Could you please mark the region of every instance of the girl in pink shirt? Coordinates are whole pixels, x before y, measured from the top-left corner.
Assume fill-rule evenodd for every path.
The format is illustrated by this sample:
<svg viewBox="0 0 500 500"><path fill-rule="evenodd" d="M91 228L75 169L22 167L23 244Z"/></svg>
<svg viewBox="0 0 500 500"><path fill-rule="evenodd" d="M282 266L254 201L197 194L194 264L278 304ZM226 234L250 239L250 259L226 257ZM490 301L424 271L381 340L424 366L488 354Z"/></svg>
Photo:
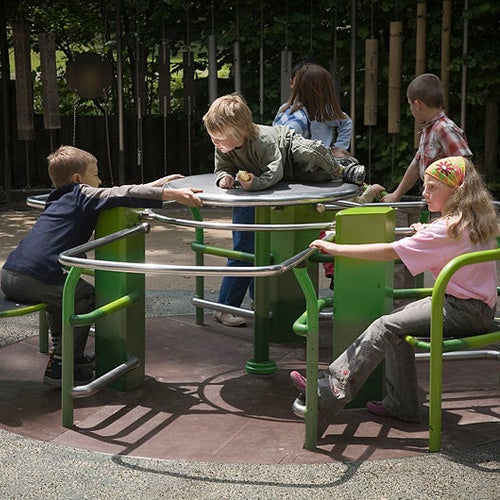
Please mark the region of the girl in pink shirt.
<svg viewBox="0 0 500 500"><path fill-rule="evenodd" d="M352 245L331 243L323 240L315 240L309 245L332 255L380 261L400 259L413 275L429 270L435 277L452 258L470 252L495 248L498 229L496 214L491 197L474 166L468 159L460 156L445 158L434 162L425 170L423 196L431 212L440 212L440 218L429 224L414 223L415 234L394 242ZM376 320L331 364L318 381L318 407L324 423L331 421L355 396L370 374L385 357L386 385L387 396L381 401L370 401L366 407L373 413L408 421L420 421L420 407L417 394L417 381L413 348L403 340L405 335L430 336L431 297L426 297L401 307ZM497 297L496 266L493 261L463 267L453 275L447 286L444 305L443 336L448 337L470 336L488 331L494 317ZM294 370L289 376L301 394L294 404L294 412L303 417L305 410L304 397L307 379Z"/></svg>

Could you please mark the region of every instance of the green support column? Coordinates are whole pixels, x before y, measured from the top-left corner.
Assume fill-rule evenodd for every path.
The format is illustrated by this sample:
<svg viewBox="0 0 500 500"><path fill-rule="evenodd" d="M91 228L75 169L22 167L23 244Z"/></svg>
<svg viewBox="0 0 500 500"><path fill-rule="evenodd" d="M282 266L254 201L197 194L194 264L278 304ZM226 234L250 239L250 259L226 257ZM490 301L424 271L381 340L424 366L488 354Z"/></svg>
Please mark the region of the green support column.
<svg viewBox="0 0 500 500"><path fill-rule="evenodd" d="M293 323L305 310L305 299L300 287L292 272L277 276L257 278L255 284L254 358L248 361L246 367L248 373L257 374L271 374L276 371L275 361L269 361L269 342L283 342L296 341L301 339L293 333ZM256 233L255 245L256 267L284 261L308 247L310 242L320 236L318 228L304 231L261 231ZM296 224L331 221L331 214L318 212L313 204L282 207L256 207L256 224ZM308 262L308 271L316 289L318 282L318 263Z"/></svg>
<svg viewBox="0 0 500 500"><path fill-rule="evenodd" d="M145 278L143 274L102 271L95 271L96 303L97 308L128 293L133 293L138 297L131 306L107 316L96 323L96 376L100 376L126 361L131 354L142 361L141 365L119 379L112 387L119 390L128 390L138 386L142 383L144 378L145 352ZM139 234L107 245L96 250L96 258L106 260L136 262L141 263L145 261L145 234ZM139 222L138 212L134 210L121 207L104 211L99 216L95 233L98 238L135 225Z"/></svg>
<svg viewBox="0 0 500 500"><path fill-rule="evenodd" d="M276 370L276 362L269 360L269 341L271 326L271 311L269 306L270 296L270 277L255 278L254 299L254 357L246 362L246 372L255 375L263 375L265 376L274 374ZM255 235L255 266L265 266L270 264L272 259L270 248L270 232L257 232ZM270 224L270 207L255 207L255 220L256 224Z"/></svg>
<svg viewBox="0 0 500 500"><path fill-rule="evenodd" d="M333 356L333 360L346 349L372 321L392 310L394 263L371 261L341 257L335 257L334 287ZM338 212L336 218L336 243L351 244L390 242L394 240L395 228L395 210L389 207L356 207ZM368 380L356 398L349 407L363 407L370 399L381 399L383 384L383 366L381 365Z"/></svg>
<svg viewBox="0 0 500 500"><path fill-rule="evenodd" d="M300 287L294 275L290 272L270 279L271 285L270 307L273 312L273 319L270 340L274 342L285 342L299 340L293 332L293 323L304 311L306 306L305 299ZM307 248L312 240L319 238L320 229L298 231L277 231L271 233L271 250L275 262L282 262L287 259ZM323 222L327 223L331 221L331 214L317 212L312 204L283 207L277 207L271 210L271 224L279 224ZM318 262L307 262L307 270L317 291L318 285Z"/></svg>

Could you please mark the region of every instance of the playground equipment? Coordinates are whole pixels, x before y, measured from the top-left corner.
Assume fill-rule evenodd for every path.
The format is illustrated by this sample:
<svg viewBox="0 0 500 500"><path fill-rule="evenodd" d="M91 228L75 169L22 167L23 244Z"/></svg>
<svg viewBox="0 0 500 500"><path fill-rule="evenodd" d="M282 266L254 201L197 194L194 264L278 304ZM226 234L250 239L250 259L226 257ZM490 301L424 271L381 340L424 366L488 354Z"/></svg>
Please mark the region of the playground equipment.
<svg viewBox="0 0 500 500"><path fill-rule="evenodd" d="M46 354L48 353L48 325L45 313L46 303L26 304L15 302L10 300L4 296L0 296L0 318L10 318L18 316L22 316L35 313L38 313L39 343L39 352Z"/></svg>
<svg viewBox="0 0 500 500"><path fill-rule="evenodd" d="M428 350L430 354L429 401L429 451L433 452L441 450L442 400L442 369L443 353L450 353L478 347L486 346L500 342L500 318L495 319L495 331L481 335L454 339L443 339L443 306L446 286L453 274L463 266L483 262L500 260L500 249L481 251L462 255L454 258L441 270L432 290L432 301L431 318L430 341L419 340L410 335L404 339L411 345ZM489 350L477 352L471 351L464 353L482 357L489 356L500 359L500 351Z"/></svg>
<svg viewBox="0 0 500 500"><path fill-rule="evenodd" d="M255 206L256 214L256 225L239 225L236 230L255 230L255 251L254 262L256 266L267 266L275 262L283 262L307 248L310 241L318 237L319 229L329 226L332 214L317 210L317 204L352 198L360 190L357 186L338 182L315 184L294 184L280 183L268 190L256 192L247 192L241 189L225 190L215 186L213 174L202 174L172 181L169 185L174 188L191 187L202 189L200 195L205 206ZM298 285L291 273L275 278L258 278L255 283L254 318L254 357L247 362L246 368L247 372L256 375L272 375L277 369L274 361L269 360L269 342L284 342L296 340L292 327L294 319L303 312L305 304ZM246 314L243 310L205 301L203 294L203 276L197 279L195 304L198 308L197 315L197 324L203 324L203 315L202 308L207 307L213 309ZM197 254L197 263L203 266L203 255L213 251L204 245L203 234L199 231L193 248ZM309 261L307 267L317 288L317 262ZM230 256L231 252L219 253L217 255ZM200 219L202 215L194 215Z"/></svg>
<svg viewBox="0 0 500 500"><path fill-rule="evenodd" d="M138 371L142 359L140 351L144 341L144 314L140 317L132 332L128 331L132 322L128 320L129 316L116 321L113 333L104 340L110 344L100 349L110 351L109 347L123 342L127 347L119 350L119 356L126 359L105 360L110 366L103 369L103 357L96 352L98 378L87 386L73 387L72 342L71 328L76 325L96 322L96 338L101 334L97 325L111 313L128 314L124 310L130 307L139 306L132 315L137 316L144 299L144 293L140 281L130 280L129 274L140 275L149 272L195 276L200 277L211 275L236 275L255 276L257 280L270 278L279 279L293 270L306 298L306 310L295 323L293 331L306 336L308 394L313 395L307 399L305 448L312 449L316 448L317 404L314 400L315 387L308 385L317 383L318 318L320 310L334 302L328 298L318 298L316 289L307 267L316 250L308 248L278 264L239 268L233 268L197 265L193 266L168 266L141 262L141 246L143 251L143 236L148 230L148 224L137 224L133 227L100 237L89 243L63 253L60 258L61 263L71 268L65 290L63 314L63 426L70 427L73 423L73 398L87 396L126 374L122 387L131 388L142 380L143 372ZM439 339L439 325L431 328L431 336L438 335L429 344L431 351L431 374L431 404L434 408L431 413L430 428L431 434L430 449L435 452L440 446L440 418L440 367L442 351L487 345L500 340L500 332L458 340L445 340ZM86 315L74 315L71 308L74 285L83 269L93 269L107 281L112 274L118 274L117 282L125 284L124 288L114 285L109 287L111 296L101 299L107 294L101 292L99 302L105 300L110 302L98 305L96 310ZM376 208L361 207L355 210L347 210L337 215L340 231L335 235L342 240L342 219L347 212L347 219L358 215L369 218L369 225L373 225L373 216L387 225L385 236L390 239L393 235L393 210L382 205ZM389 270L378 268L370 272L376 286L384 291L378 306L387 307L386 300L392 295L396 298L415 298L433 293L431 289L418 289L392 293L385 283ZM115 229L108 221L112 221L118 226L135 224L141 216L137 210L113 209L101 225L100 232ZM141 239L132 243L134 250L122 252L124 247L118 247L100 256L114 260L86 259L80 257L81 253L112 244L126 238L133 240L140 235ZM451 262L442 272L449 271L449 275L464 264L489 260L500 260L500 250L467 255L458 263ZM347 288L358 281L347 279L348 262L338 262L336 272L341 288L344 275ZM438 298L445 288L448 277L436 282L435 293ZM348 318L349 312L337 310L337 330L342 327L342 320ZM420 340L408 338L409 342L420 347L426 347ZM208 223L195 221L189 224L200 229ZM318 224L311 222L305 229L318 231ZM140 249L133 262L127 261L136 249ZM498 351L488 351L488 355L499 357ZM188 221L169 220L186 226ZM294 231L296 225L289 225L285 230ZM442 310L442 302L435 305L436 310ZM380 238L379 233L370 235L374 238ZM126 259L119 263L114 258ZM253 229L261 230L257 223ZM96 283L100 289L103 283ZM357 304L365 304L360 299ZM338 308L345 307L339 303Z"/></svg>

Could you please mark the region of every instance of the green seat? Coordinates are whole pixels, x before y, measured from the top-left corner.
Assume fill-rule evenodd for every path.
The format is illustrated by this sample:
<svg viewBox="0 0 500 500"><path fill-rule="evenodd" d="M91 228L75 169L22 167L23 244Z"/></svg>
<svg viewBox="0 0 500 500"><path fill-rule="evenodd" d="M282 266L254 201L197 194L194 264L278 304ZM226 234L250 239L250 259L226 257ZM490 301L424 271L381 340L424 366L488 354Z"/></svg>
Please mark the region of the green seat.
<svg viewBox="0 0 500 500"><path fill-rule="evenodd" d="M434 452L441 450L442 406L442 371L443 353L452 352L494 344L500 342L500 319L495 320L494 331L479 335L462 338L452 338L443 340L443 313L444 297L447 284L454 273L463 266L484 262L500 260L500 249L495 249L469 253L454 258L442 269L435 282L432 293L430 341L421 340L409 335L404 338L411 345L428 350L430 355L429 406L429 451Z"/></svg>
<svg viewBox="0 0 500 500"><path fill-rule="evenodd" d="M39 316L39 352L47 354L48 352L48 325L45 313L46 304L44 303L28 304L16 302L9 299L2 294L0 296L0 318L9 318L17 316L21 316L38 312Z"/></svg>

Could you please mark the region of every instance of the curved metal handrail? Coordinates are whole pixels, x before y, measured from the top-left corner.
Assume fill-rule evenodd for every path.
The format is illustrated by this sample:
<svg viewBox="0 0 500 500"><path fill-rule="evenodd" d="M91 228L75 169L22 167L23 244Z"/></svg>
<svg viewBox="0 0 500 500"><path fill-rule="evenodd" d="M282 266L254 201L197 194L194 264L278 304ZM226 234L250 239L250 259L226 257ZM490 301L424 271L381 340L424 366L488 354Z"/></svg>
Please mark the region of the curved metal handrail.
<svg viewBox="0 0 500 500"><path fill-rule="evenodd" d="M188 227L210 229L240 231L284 231L297 230L320 229L331 227L334 222L307 223L293 224L237 224L225 222L216 222L198 221L174 218L159 214L152 209L145 209L140 215L140 217L149 220L156 220L164 223Z"/></svg>
<svg viewBox="0 0 500 500"><path fill-rule="evenodd" d="M91 241L87 243L62 252L59 256L59 261L63 266L106 271L114 271L143 274L151 272L174 275L207 276L225 276L229 275L246 277L271 276L281 274L305 261L311 254L318 251L314 248L308 248L280 263L267 266L242 267L214 266L186 266L125 262L121 262L84 258L79 255L123 238L129 237L137 234L149 232L150 226L146 223L142 223L135 226ZM327 237L332 237L330 232Z"/></svg>

